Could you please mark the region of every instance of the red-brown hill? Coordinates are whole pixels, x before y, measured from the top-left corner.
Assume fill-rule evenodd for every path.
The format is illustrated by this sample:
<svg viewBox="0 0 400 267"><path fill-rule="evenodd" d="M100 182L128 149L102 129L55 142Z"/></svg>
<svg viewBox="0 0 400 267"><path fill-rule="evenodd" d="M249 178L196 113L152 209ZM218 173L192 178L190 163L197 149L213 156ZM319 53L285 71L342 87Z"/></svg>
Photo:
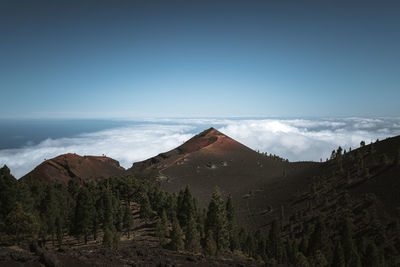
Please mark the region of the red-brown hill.
<svg viewBox="0 0 400 267"><path fill-rule="evenodd" d="M94 181L115 176L123 176L126 170L120 166L118 161L108 157L102 156L81 156L76 154L68 153L69 154L64 154L48 160L46 160L39 165L32 171L21 178L22 181L27 180L40 180L48 182L56 181L57 182L67 183L71 178L76 177L83 181Z"/></svg>

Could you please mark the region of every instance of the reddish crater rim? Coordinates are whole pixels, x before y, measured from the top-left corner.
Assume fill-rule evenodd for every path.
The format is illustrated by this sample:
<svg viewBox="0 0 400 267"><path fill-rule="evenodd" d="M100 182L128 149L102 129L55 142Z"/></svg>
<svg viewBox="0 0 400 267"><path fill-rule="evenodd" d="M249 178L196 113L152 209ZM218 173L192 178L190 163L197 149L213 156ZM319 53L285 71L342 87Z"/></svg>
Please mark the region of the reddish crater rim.
<svg viewBox="0 0 400 267"><path fill-rule="evenodd" d="M65 153L51 159L47 159L30 172L20 179L41 179L47 181L58 181L67 183L70 178L77 177L85 181L107 178L113 176L119 176L124 174L126 170L120 166L118 161L105 156L82 156L75 153Z"/></svg>

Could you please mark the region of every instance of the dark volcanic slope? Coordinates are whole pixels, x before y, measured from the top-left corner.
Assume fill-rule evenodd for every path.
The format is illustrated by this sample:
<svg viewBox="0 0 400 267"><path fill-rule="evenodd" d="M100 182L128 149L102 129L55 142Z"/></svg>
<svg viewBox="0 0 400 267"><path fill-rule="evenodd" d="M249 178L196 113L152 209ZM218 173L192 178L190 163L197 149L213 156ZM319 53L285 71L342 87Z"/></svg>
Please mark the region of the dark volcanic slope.
<svg viewBox="0 0 400 267"><path fill-rule="evenodd" d="M400 151L400 136L386 139L355 150L340 157L323 163L311 162L298 162L290 163L258 153L212 128L195 136L176 149L166 152L142 162L135 163L128 171L139 177L159 179L162 189L172 192L178 191L187 185L191 186L192 191L203 208L207 204L213 191L217 185L225 195L232 194L239 222L251 227L261 227L267 224L275 217L279 217L283 214L287 218L294 213L307 208L314 197L313 188L317 190L320 198L328 198L346 191L356 200L364 197L365 193L374 193L385 207L385 211L395 214L400 210L400 199L399 195L400 183L399 175L400 171ZM369 175L367 180L362 173L369 169ZM338 170L339 159L343 168ZM385 157L389 158L387 163L383 162Z"/></svg>
<svg viewBox="0 0 400 267"><path fill-rule="evenodd" d="M128 171L139 177L156 177L161 183L162 188L168 191L175 192L189 184L193 193L198 198L202 208L208 202L217 185L225 195L231 194L235 203L239 221L251 226L261 226L267 221L265 217L271 217L280 213L281 207L286 205L288 210L291 198L299 190L309 185L313 172L317 171L319 163L309 162L290 163L263 155L245 146L214 129L210 128L194 137L179 147L150 159L136 163ZM285 194L281 194L284 187Z"/></svg>
<svg viewBox="0 0 400 267"><path fill-rule="evenodd" d="M46 181L54 181L67 183L72 177L76 177L84 181L94 181L99 179L108 178L112 176L119 176L124 175L125 171L119 164L119 162L113 159L103 156L82 156L70 153L68 154L64 154L45 161L39 165L32 171L20 179L25 180L34 180L38 179Z"/></svg>

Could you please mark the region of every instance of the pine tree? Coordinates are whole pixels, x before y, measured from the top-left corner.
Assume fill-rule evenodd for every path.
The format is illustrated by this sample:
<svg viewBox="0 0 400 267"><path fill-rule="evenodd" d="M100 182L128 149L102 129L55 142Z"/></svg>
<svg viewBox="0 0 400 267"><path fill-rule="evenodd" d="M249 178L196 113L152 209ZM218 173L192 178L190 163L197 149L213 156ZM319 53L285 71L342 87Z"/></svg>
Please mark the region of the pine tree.
<svg viewBox="0 0 400 267"><path fill-rule="evenodd" d="M97 240L97 235L99 228L100 220L99 211L98 211L95 206L93 210L92 223L92 228L93 240Z"/></svg>
<svg viewBox="0 0 400 267"><path fill-rule="evenodd" d="M93 218L92 222L93 224L92 228L93 238L95 240L97 240L98 229L99 230L101 226L102 223L103 229L104 230L105 229L104 224L105 199L104 198L105 194L100 187L102 186L98 186L93 194L93 201L95 209L94 210Z"/></svg>
<svg viewBox="0 0 400 267"><path fill-rule="evenodd" d="M153 215L153 211L152 211L148 195L145 193L143 193L140 204L140 217L145 220L147 221L151 219Z"/></svg>
<svg viewBox="0 0 400 267"><path fill-rule="evenodd" d="M53 247L55 242L56 226L56 219L59 215L57 214L59 213L57 199L55 193L55 189L53 184L48 184L46 188L45 198L43 199L41 207L42 219L46 224L47 234L51 235L52 242Z"/></svg>
<svg viewBox="0 0 400 267"><path fill-rule="evenodd" d="M233 196L229 195L226 204L226 215L228 223L228 225L233 225L234 221L234 207L232 197Z"/></svg>
<svg viewBox="0 0 400 267"><path fill-rule="evenodd" d="M189 251L199 251L200 247L200 235L197 229L197 224L193 216L189 218L189 221L187 227L185 238L185 249Z"/></svg>
<svg viewBox="0 0 400 267"><path fill-rule="evenodd" d="M318 218L318 219L313 232L309 240L308 247L308 255L313 255L317 249L321 250L323 252L327 259L330 259L331 253L331 242L327 234L327 232L323 221L322 218Z"/></svg>
<svg viewBox="0 0 400 267"><path fill-rule="evenodd" d="M214 239L217 245L217 251L222 251L228 248L229 242L229 238L227 229L226 212L225 205L218 187L217 187L215 191L209 204L208 209L206 223L206 232L211 231L214 235Z"/></svg>
<svg viewBox="0 0 400 267"><path fill-rule="evenodd" d="M235 221L234 208L232 197L233 196L229 195L226 204L226 210L227 228L229 239L229 246L232 252L233 251L239 248L238 231L238 229Z"/></svg>
<svg viewBox="0 0 400 267"><path fill-rule="evenodd" d="M102 204L103 209L102 214L103 212L103 230L105 231L107 229L111 231L113 231L114 228L113 215L112 195L108 185L107 184L107 188L103 189L103 206Z"/></svg>
<svg viewBox="0 0 400 267"><path fill-rule="evenodd" d="M215 256L217 252L217 245L214 239L214 235L211 230L209 231L208 231L206 235L205 248L205 253L208 255Z"/></svg>
<svg viewBox="0 0 400 267"><path fill-rule="evenodd" d="M10 170L5 164L0 170L0 221L3 221L6 216L14 209L17 201L17 180L11 175Z"/></svg>
<svg viewBox="0 0 400 267"><path fill-rule="evenodd" d="M177 215L177 198L176 193L174 193L168 195L166 201L166 212L169 220L172 221Z"/></svg>
<svg viewBox="0 0 400 267"><path fill-rule="evenodd" d="M160 244L164 247L167 243L167 238L169 235L169 224L167 216L165 209L163 209L161 214L161 218L157 221L156 228L156 235L159 239Z"/></svg>
<svg viewBox="0 0 400 267"><path fill-rule="evenodd" d="M103 246L110 247L112 246L113 236L113 234L111 230L107 227L104 231L103 242Z"/></svg>
<svg viewBox="0 0 400 267"><path fill-rule="evenodd" d="M336 155L337 157L341 157L342 155L343 148L342 150L341 146L339 146L337 150Z"/></svg>
<svg viewBox="0 0 400 267"><path fill-rule="evenodd" d="M17 244L24 240L31 241L29 240L34 240L37 236L39 229L39 225L33 215L24 211L21 204L17 202L14 209L8 214L5 220L5 225L7 229L7 233L12 237Z"/></svg>
<svg viewBox="0 0 400 267"><path fill-rule="evenodd" d="M68 190L70 194L74 199L75 197L79 191L80 186L80 182L78 178L74 177L68 181Z"/></svg>
<svg viewBox="0 0 400 267"><path fill-rule="evenodd" d="M195 214L195 206L192 194L189 185L187 185L184 191L181 191L178 197L178 209L177 216L181 226L184 228L188 225L190 217L193 217Z"/></svg>
<svg viewBox="0 0 400 267"><path fill-rule="evenodd" d="M16 191L14 196L17 201L20 202L23 208L26 212L33 213L35 208L35 203L36 201L32 195L31 189L29 185L27 183L23 182L18 182L15 189ZM0 189L1 187L3 185L0 185ZM0 194L1 196L1 192L0 190ZM1 214L0 217L1 219Z"/></svg>
<svg viewBox="0 0 400 267"><path fill-rule="evenodd" d="M255 236L256 248L255 253L263 259L264 262L267 259L266 254L267 243L265 233L262 231L261 230L257 230L255 234Z"/></svg>
<svg viewBox="0 0 400 267"><path fill-rule="evenodd" d="M343 248L345 259L346 264L348 265L352 257L352 253L354 252L354 247L355 247L353 239L353 225L350 219L346 218L343 225L341 233L341 243L343 246Z"/></svg>
<svg viewBox="0 0 400 267"><path fill-rule="evenodd" d="M62 218L58 217L56 219L56 232L57 240L59 248L61 248L63 239L63 229L61 219Z"/></svg>
<svg viewBox="0 0 400 267"><path fill-rule="evenodd" d="M296 255L298 251L298 248L295 240L290 240L289 238L286 243L286 252L288 259L288 263L290 263L295 264L296 260Z"/></svg>
<svg viewBox="0 0 400 267"><path fill-rule="evenodd" d="M74 209L73 208L74 202L69 193L66 184L56 184L56 196L57 208L56 229L57 241L60 247L60 242L59 238L63 236L64 231L68 228L68 225L71 225L73 221L72 221Z"/></svg>
<svg viewBox="0 0 400 267"><path fill-rule="evenodd" d="M182 250L184 249L183 232L179 224L179 221L175 218L173 221L172 226L172 230L170 235L171 237L171 241L170 245L172 250L176 250L177 251Z"/></svg>
<svg viewBox="0 0 400 267"><path fill-rule="evenodd" d="M84 236L84 241L86 245L88 239L89 233L91 229L94 206L89 192L87 188L82 187L79 191L77 198L76 206L75 208L74 227L73 227L75 235L78 237L82 235Z"/></svg>
<svg viewBox="0 0 400 267"><path fill-rule="evenodd" d="M246 251L249 257L254 257L256 248L255 240L254 235L252 232L248 232L247 239L246 238L246 243L247 251Z"/></svg>
<svg viewBox="0 0 400 267"><path fill-rule="evenodd" d="M281 239L281 226L279 222L280 221L274 220L272 223L269 233L268 238L268 246L270 253L270 257L275 258L278 262L282 262L281 261L283 249Z"/></svg>
<svg viewBox="0 0 400 267"><path fill-rule="evenodd" d="M112 202L113 214L113 218L114 226L117 232L121 232L123 229L124 209L121 203L120 196L119 197L119 192L117 189L112 196Z"/></svg>
<svg viewBox="0 0 400 267"><path fill-rule="evenodd" d="M238 232L239 245L239 249L244 252L245 251L247 250L246 243L247 236L247 232L245 228L244 227L240 227L239 234Z"/></svg>
<svg viewBox="0 0 400 267"><path fill-rule="evenodd" d="M131 209L130 208L129 202L126 202L125 207L123 221L123 227L127 235L127 238L130 239L130 235L134 222L134 221Z"/></svg>
<svg viewBox="0 0 400 267"><path fill-rule="evenodd" d="M120 239L120 235L118 231L115 231L112 236L112 240L113 246L116 250L117 249L119 248Z"/></svg>

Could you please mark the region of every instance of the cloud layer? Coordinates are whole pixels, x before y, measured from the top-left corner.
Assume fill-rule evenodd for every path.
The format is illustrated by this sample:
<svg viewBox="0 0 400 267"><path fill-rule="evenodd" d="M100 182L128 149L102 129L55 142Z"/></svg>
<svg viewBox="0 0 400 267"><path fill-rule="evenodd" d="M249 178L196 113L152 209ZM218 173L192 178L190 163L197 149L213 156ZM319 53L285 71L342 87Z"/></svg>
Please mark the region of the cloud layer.
<svg viewBox="0 0 400 267"><path fill-rule="evenodd" d="M345 149L358 147L361 140L368 142L400 134L400 118L348 118L332 119L327 119L175 119L149 120L123 127L114 128L97 132L81 134L70 138L48 139L44 140L38 144L21 148L0 150L0 164L7 164L14 175L18 178L29 172L44 160L65 153L71 152L83 155L99 155L104 154L119 161L123 167L129 168L133 162L143 160L168 150L172 149L181 144L198 132L212 126L231 137L253 149L275 154L293 161L312 160L316 161L329 157L331 151L340 145Z"/></svg>

